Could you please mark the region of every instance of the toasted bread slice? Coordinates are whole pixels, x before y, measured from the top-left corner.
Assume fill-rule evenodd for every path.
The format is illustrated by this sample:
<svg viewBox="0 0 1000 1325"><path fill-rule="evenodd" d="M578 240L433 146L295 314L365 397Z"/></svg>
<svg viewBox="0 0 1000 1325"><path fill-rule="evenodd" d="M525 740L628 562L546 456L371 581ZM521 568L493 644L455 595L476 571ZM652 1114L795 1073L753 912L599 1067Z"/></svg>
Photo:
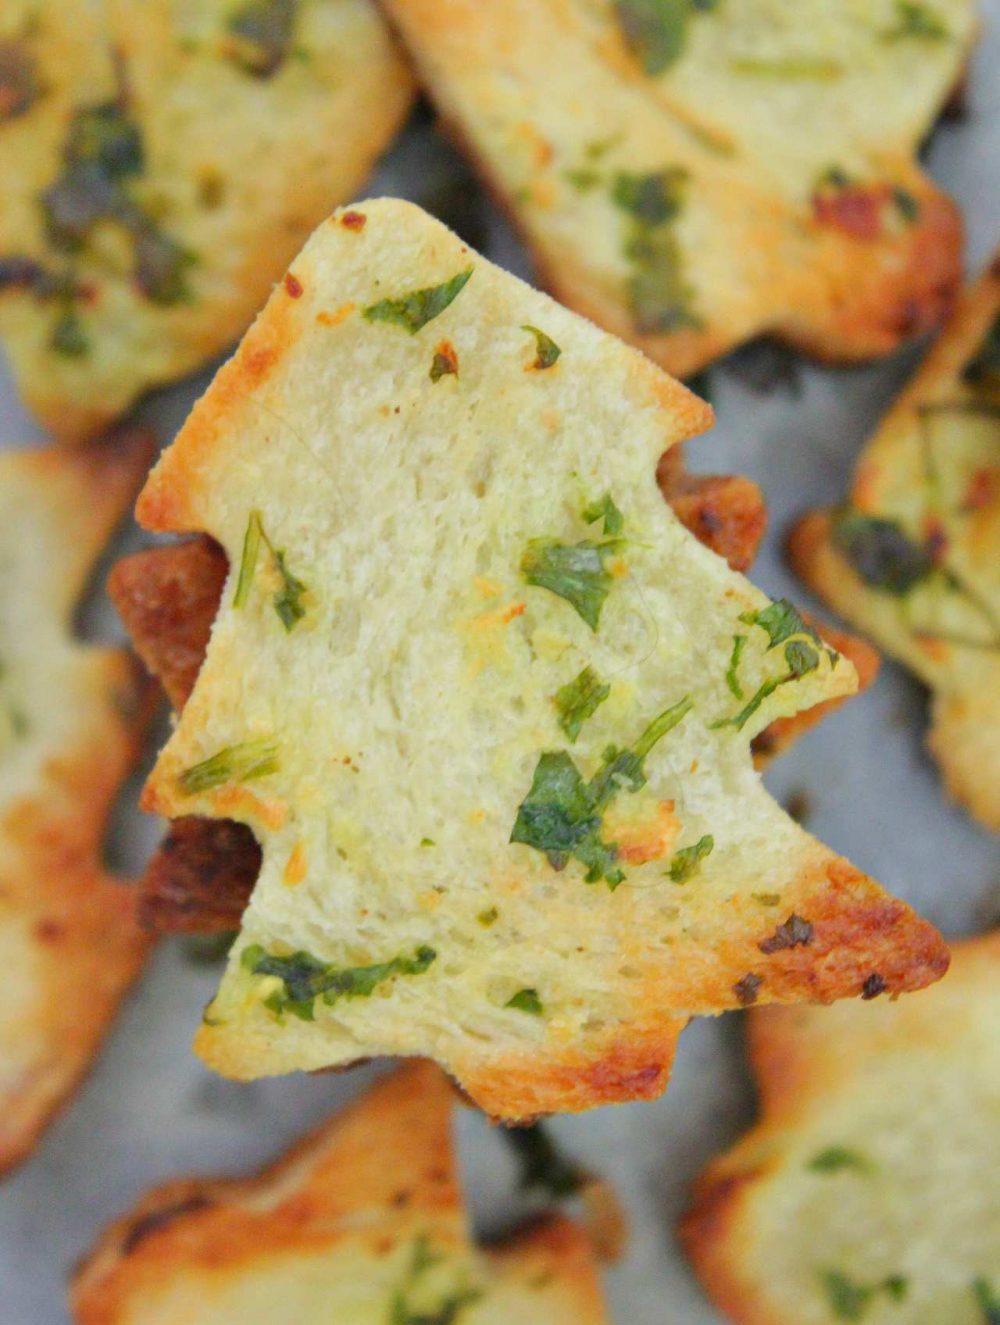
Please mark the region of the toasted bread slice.
<svg viewBox="0 0 1000 1325"><path fill-rule="evenodd" d="M378 1053L435 1057L490 1114L513 1119L659 1093L684 1019L752 1001L856 996L876 972L893 994L939 977L948 959L939 935L869 879L799 829L765 793L751 765L749 741L772 720L853 690L854 668L819 641L788 603L773 604L693 537L663 502L654 474L662 450L708 423L710 409L641 356L479 258L442 226L408 203L380 200L337 214L317 232L152 473L137 507L141 522L157 531L209 533L232 567L196 686L144 790L147 810L239 820L262 844L263 866L224 979L195 1044L206 1063L235 1078L323 1067Z"/></svg>
<svg viewBox="0 0 1000 1325"><path fill-rule="evenodd" d="M949 791L988 827L1000 832L1000 258L967 294L916 376L860 457L848 503L838 510L812 513L796 527L789 546L795 568L833 607L911 669L933 693L930 746L941 766Z"/></svg>
<svg viewBox="0 0 1000 1325"><path fill-rule="evenodd" d="M878 355L938 321L960 281L962 232L958 211L917 167L916 150L963 69L976 30L972 0L903 5L890 0L838 5L822 0L511 0L501 5L472 0L384 0L443 116L510 212L534 253L542 280L561 301L642 348L671 372L684 377L747 338L768 331L822 358L857 359Z"/></svg>
<svg viewBox="0 0 1000 1325"><path fill-rule="evenodd" d="M54 7L37 0L11 0L0 17L0 41L24 89L18 114L0 113L0 332L23 397L56 437L70 442L94 434L145 390L193 371L240 336L318 219L355 192L400 125L413 100L413 80L371 0L115 0Z"/></svg>
<svg viewBox="0 0 1000 1325"><path fill-rule="evenodd" d="M954 944L950 972L942 983L919 997L867 1007L843 1004L831 1009L763 1009L750 1014L750 1055L761 1093L761 1120L732 1150L712 1161L696 1184L692 1206L681 1225L681 1240L707 1292L729 1318L743 1325L835 1325L839 1321L863 1321L870 1325L978 1325L994 1320L1000 1305L1000 1187L997 1171L1000 1058L996 1051L996 1027L1000 1011L1000 933Z"/></svg>
<svg viewBox="0 0 1000 1325"><path fill-rule="evenodd" d="M414 1063L387 1078L256 1179L174 1182L148 1195L137 1208L108 1229L75 1278L71 1300L77 1325L224 1325L320 1320L345 1325L385 1325L389 1321L493 1325L519 1320L526 1325L603 1325L606 1319L593 1255L584 1231L565 1218L548 1218L505 1244L483 1251L473 1245L459 1190L451 1131L453 1093L444 1076L429 1064Z"/></svg>
<svg viewBox="0 0 1000 1325"><path fill-rule="evenodd" d="M0 1008L0 1171L25 1156L95 1055L122 996L140 967L149 942L135 921L136 890L110 878L101 865L102 838L111 805L135 761L152 691L132 659L121 650L81 645L71 637L71 615L88 573L147 470L153 450L145 436L134 434L72 457L53 449L5 454L0 458L0 557L4 568L0 639L0 958L6 981Z"/></svg>

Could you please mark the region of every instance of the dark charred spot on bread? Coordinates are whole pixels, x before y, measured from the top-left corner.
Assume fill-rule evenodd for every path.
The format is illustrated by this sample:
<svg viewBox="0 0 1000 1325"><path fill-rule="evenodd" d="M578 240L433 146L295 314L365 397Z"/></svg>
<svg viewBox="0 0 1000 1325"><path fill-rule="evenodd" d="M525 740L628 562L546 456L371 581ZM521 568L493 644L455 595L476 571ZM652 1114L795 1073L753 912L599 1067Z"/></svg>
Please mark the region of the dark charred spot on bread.
<svg viewBox="0 0 1000 1325"><path fill-rule="evenodd" d="M752 1005L757 1001L759 990L764 981L762 976L749 972L733 985L733 991L740 1006L745 1007Z"/></svg>
<svg viewBox="0 0 1000 1325"><path fill-rule="evenodd" d="M887 990L887 984L884 978L878 973L872 973L865 980L862 986L861 997L864 1000L869 1001L879 996Z"/></svg>
<svg viewBox="0 0 1000 1325"><path fill-rule="evenodd" d="M782 950L810 944L813 938L814 930L812 923L793 912L786 921L778 925L772 935L758 944L759 950L767 956Z"/></svg>

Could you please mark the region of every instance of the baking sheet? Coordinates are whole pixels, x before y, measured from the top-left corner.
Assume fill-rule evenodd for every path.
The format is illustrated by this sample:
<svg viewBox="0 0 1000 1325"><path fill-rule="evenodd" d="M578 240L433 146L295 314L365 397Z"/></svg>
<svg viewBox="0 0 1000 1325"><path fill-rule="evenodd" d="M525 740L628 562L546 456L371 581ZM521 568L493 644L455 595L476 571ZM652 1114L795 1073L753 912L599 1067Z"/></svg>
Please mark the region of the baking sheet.
<svg viewBox="0 0 1000 1325"><path fill-rule="evenodd" d="M337 1076L295 1077L240 1085L213 1077L188 1048L203 1005L214 991L219 968L194 965L182 939L162 942L86 1084L29 1161L0 1187L0 1325L54 1325L67 1319L63 1291L67 1275L106 1222L130 1206L150 1185L187 1173L245 1175L278 1155L296 1137L363 1089L380 1065ZM785 805L794 799L806 809L806 826L954 936L978 930L1000 917L1000 845L944 800L935 768L924 751L925 695L899 668L887 663L877 684L800 742L766 777L771 790ZM707 1325L720 1319L705 1301L674 1242L672 1230L691 1179L709 1156L732 1141L753 1116L753 1091L743 1061L741 1013L695 1023L684 1033L669 1093L658 1102L608 1108L549 1124L560 1142L583 1163L615 1180L633 1226L628 1255L605 1277L612 1315L618 1325ZM796 368L797 387L756 395L725 368L711 372L711 392L719 420L713 432L687 447L689 465L703 471L746 473L762 485L770 507L770 532L751 576L766 590L817 607L781 562L782 537L795 514L842 497L858 449L920 356L912 349L874 367L846 370ZM1000 0L984 0L985 33L972 70L969 119L939 131L928 154L931 173L961 203L967 221L969 270L977 270L1000 239ZM464 1185L480 1232L498 1231L528 1208L515 1189L515 1167L506 1146L481 1118L463 1109L458 1126ZM365 194L395 193L426 201L457 165L426 120L416 123L379 170ZM117 869L138 871L160 829L133 809L138 780L123 796L108 849ZM209 372L146 402L139 414L167 442L210 376ZM41 440L43 435L22 410L0 361L0 446ZM523 251L499 216L490 214L487 254L520 275L530 275ZM122 633L109 608L96 599L82 615L85 633L105 638ZM134 528L117 540L113 556L139 541Z"/></svg>

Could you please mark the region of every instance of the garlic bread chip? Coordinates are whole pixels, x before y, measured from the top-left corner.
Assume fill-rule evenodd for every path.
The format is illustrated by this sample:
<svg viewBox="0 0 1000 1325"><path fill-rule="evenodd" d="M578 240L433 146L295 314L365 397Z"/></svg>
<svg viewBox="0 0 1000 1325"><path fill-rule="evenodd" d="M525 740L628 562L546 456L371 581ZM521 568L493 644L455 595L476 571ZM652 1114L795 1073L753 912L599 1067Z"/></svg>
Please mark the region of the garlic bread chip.
<svg viewBox="0 0 1000 1325"><path fill-rule="evenodd" d="M172 817L205 816L245 822L262 845L263 865L218 995L207 1011L195 1048L212 1068L238 1078L331 1066L378 1053L434 1057L489 1114L514 1119L660 1093L684 1019L753 1001L856 996L875 974L895 993L937 979L947 962L940 936L876 884L798 828L767 795L752 768L749 742L769 721L854 690L855 672L783 601L774 604L692 536L664 502L654 475L661 451L709 423L710 409L640 355L488 263L414 205L382 199L337 214L317 231L154 470L138 503L139 519L152 530L207 533L223 547L231 569L197 683L145 788L145 807Z"/></svg>
<svg viewBox="0 0 1000 1325"><path fill-rule="evenodd" d="M848 503L836 510L811 513L800 522L789 541L792 562L805 581L839 612L912 670L933 692L930 744L951 793L988 827L1000 832L1000 262L998 258L966 295L921 368L860 457Z"/></svg>
<svg viewBox="0 0 1000 1325"><path fill-rule="evenodd" d="M179 1181L156 1190L106 1232L76 1276L71 1295L76 1325L273 1325L273 1321L336 1321L338 1325L432 1325L510 1325L602 1325L606 1321L594 1258L584 1231L566 1218L549 1217L502 1244L482 1251L474 1245L458 1187L451 1127L454 1095L445 1077L429 1064L414 1063L386 1078L255 1180Z"/></svg>
<svg viewBox="0 0 1000 1325"><path fill-rule="evenodd" d="M835 1325L842 1321L863 1321L867 1325L990 1325L1000 1314L1000 1060L995 1033L1000 1011L1000 932L954 944L950 972L938 986L918 997L863 1007L760 1009L750 1015L750 1050L761 1098L761 1121L728 1152L712 1161L696 1183L692 1207L680 1225L681 1240L710 1298L738 1325Z"/></svg>
<svg viewBox="0 0 1000 1325"><path fill-rule="evenodd" d="M938 321L960 281L961 224L957 210L916 165L916 149L964 68L976 30L973 0L934 0L916 5L892 0L832 4L825 0L624 0L384 0L445 119L506 205L534 253L542 280L561 301L641 348L670 371L684 377L749 337L768 331L822 358L857 359L877 355Z"/></svg>
<svg viewBox="0 0 1000 1325"><path fill-rule="evenodd" d="M404 119L413 99L412 79L371 0L114 0L60 6L43 0L7 0L0 15L0 174L6 183L0 205L0 333L24 399L59 439L72 442L97 432L145 390L189 373L238 339L311 229L333 206L353 195Z"/></svg>
<svg viewBox="0 0 1000 1325"><path fill-rule="evenodd" d="M72 457L55 449L3 454L0 458L0 560L4 569L0 611L0 967L4 972L4 996L0 1003L0 1171L25 1156L93 1058L124 993L140 967L148 944L135 919L136 890L113 880L101 865L101 841L112 803L136 759L152 690L123 650L84 645L71 638L71 617L88 573L147 470L153 449L142 434L134 434Z"/></svg>

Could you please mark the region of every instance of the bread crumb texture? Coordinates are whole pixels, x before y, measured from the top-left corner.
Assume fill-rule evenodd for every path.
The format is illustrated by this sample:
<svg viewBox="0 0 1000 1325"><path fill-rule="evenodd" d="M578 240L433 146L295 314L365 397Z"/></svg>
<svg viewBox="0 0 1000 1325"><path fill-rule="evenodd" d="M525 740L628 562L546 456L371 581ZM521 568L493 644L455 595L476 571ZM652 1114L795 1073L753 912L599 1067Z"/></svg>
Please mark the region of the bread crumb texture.
<svg viewBox="0 0 1000 1325"><path fill-rule="evenodd" d="M57 437L70 442L95 434L146 389L189 373L242 335L286 265L322 216L355 193L413 104L413 79L371 0L117 0L54 6L42 0L5 0L0 17L0 275L0 334L23 398Z"/></svg>
<svg viewBox="0 0 1000 1325"><path fill-rule="evenodd" d="M4 569L0 608L0 966L4 973L4 996L0 1004L0 1171L24 1157L91 1061L124 992L140 968L148 943L135 921L135 890L109 877L101 865L102 837L112 804L136 758L152 691L124 651L81 644L71 637L72 614L87 575L146 472L153 449L143 435L107 442L97 451L69 456L54 449L4 453L0 461L0 563Z"/></svg>
<svg viewBox="0 0 1000 1325"><path fill-rule="evenodd" d="M552 1215L485 1251L475 1247L458 1187L451 1131L453 1092L443 1075L429 1064L412 1064L381 1082L260 1176L248 1181L180 1180L151 1193L106 1232L76 1275L71 1296L76 1325L273 1325L274 1321L330 1320L342 1325L415 1325L436 1322L460 1325L607 1325L594 1258L584 1231L570 1220Z"/></svg>
<svg viewBox="0 0 1000 1325"><path fill-rule="evenodd" d="M962 230L958 209L919 169L916 152L962 73L977 31L973 0L831 2L827 0L533 0L384 0L443 116L510 211L535 255L540 274L558 299L642 348L671 372L684 377L747 338L769 332L823 358L852 360L881 354L939 321L960 281Z"/></svg>
<svg viewBox="0 0 1000 1325"><path fill-rule="evenodd" d="M240 1078L328 1066L379 1053L434 1057L491 1114L516 1119L660 1093L685 1019L753 1001L792 1000L857 995L874 971L894 994L937 978L947 961L940 937L876 884L799 829L765 793L751 765L749 742L770 721L854 690L854 667L820 642L788 603L772 603L687 531L664 502L654 476L661 451L708 424L710 409L642 356L480 258L440 224L406 202L361 203L363 230L326 222L292 265L300 296L281 287L155 468L139 501L139 518L152 529L211 533L232 566L197 684L145 788L145 806L169 816L230 817L249 824L264 848L262 869L219 992L197 1037L197 1050L217 1071ZM442 336L455 347L460 372L434 378L430 370ZM536 335L538 327L561 349L553 366L535 370ZM348 301L357 311L333 326L318 316Z"/></svg>
<svg viewBox="0 0 1000 1325"><path fill-rule="evenodd" d="M954 945L950 972L940 984L914 998L868 1006L762 1009L751 1014L751 1056L761 1095L761 1120L732 1150L712 1161L696 1183L692 1205L681 1226L681 1239L710 1298L737 1325L832 1325L845 1320L871 1325L987 1325L1000 1314L1000 1209L996 1168L1000 1065L995 1046L1000 1003L1000 936L996 932Z"/></svg>
<svg viewBox="0 0 1000 1325"><path fill-rule="evenodd" d="M921 368L859 458L850 495L840 508L806 515L791 535L791 555L798 573L838 611L911 669L933 691L930 748L941 766L949 792L987 827L1000 832L1000 255L966 294Z"/></svg>

